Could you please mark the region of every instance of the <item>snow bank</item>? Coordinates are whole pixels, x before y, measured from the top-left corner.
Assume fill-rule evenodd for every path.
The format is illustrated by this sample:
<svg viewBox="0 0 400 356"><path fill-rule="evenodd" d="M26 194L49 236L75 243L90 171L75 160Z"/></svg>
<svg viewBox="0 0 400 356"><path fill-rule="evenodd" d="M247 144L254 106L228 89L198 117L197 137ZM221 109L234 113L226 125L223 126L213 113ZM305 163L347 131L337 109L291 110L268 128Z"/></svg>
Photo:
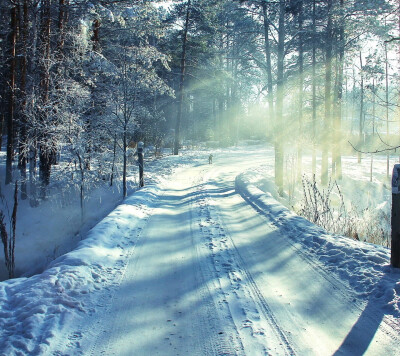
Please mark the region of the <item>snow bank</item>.
<svg viewBox="0 0 400 356"><path fill-rule="evenodd" d="M28 200L20 200L17 213L16 244L15 256L16 260L15 273L16 277L27 277L40 273L45 270L51 261L75 248L82 239L86 238L88 231L111 212L121 202L122 190L121 179L116 179L113 186L109 187L109 182L98 183L95 187L86 187L85 210L83 222L81 215L79 195L79 190L76 186L69 187L70 176L64 174L59 166L56 179L52 182L48 192L48 200L40 202L39 207L31 208ZM200 163L207 163L208 152L196 152L184 151L180 156L165 156L161 159L156 159L150 155L145 155L145 185L158 184L169 176L174 170ZM127 176L128 195L132 194L137 190L138 167L130 163ZM13 185L5 186L1 183L1 191L6 197L5 201L12 207L13 191ZM4 260L4 254L0 251L0 281L8 279L8 274ZM5 173L5 153L0 151L0 174Z"/></svg>
<svg viewBox="0 0 400 356"><path fill-rule="evenodd" d="M65 330L73 328L77 321L94 312L99 303L110 303L111 286L118 285L123 275L127 262L156 201L163 183L172 173L189 166L207 163L208 153L201 152L187 152L178 156L166 156L161 159L151 159L146 156L145 180L146 186L126 199L112 212L86 233L81 231L83 240L79 242L73 250L57 258L48 265L45 252L37 251L38 246L48 246L53 240L58 231L40 233L38 239L32 239L30 247L18 255L19 260L24 260L31 273L47 265L46 270L31 277L23 277L0 282L0 355L48 354L55 340L62 340ZM33 227L30 221L32 233L44 232L37 227L56 220L56 225L52 228L61 231L77 229L76 224L64 215L58 216L61 210L53 209L48 214L26 215L27 220L39 221ZM116 204L109 195L102 197L98 191L92 199L98 203L89 210L93 224L98 216L104 215L104 209L112 209ZM43 261L32 267L32 262L41 257ZM128 180L135 181L134 176L128 176ZM33 212L43 211L33 208ZM69 233L63 237L70 239ZM18 244L26 243L18 239ZM5 262L0 257L0 264Z"/></svg>
<svg viewBox="0 0 400 356"><path fill-rule="evenodd" d="M58 258L52 262L47 270L40 274L29 278L22 278L6 281L0 283L0 354L4 355L19 354L46 354L52 338L56 336L68 322L79 314L84 315L93 311L92 294L97 290L105 289L112 284L118 283L123 273L129 250L139 238L141 230L145 223L158 192L157 186L147 187L128 198L115 210L92 229L85 240L81 241L76 249Z"/></svg>
<svg viewBox="0 0 400 356"><path fill-rule="evenodd" d="M390 252L387 248L350 239L342 236L332 235L286 208L281 204L269 193L262 192L255 183L259 178L252 172L238 175L235 182L236 189L253 207L266 216L286 235L290 237L297 248L313 261L318 260L317 268L322 268L335 275L342 281L350 286L356 297L372 303L378 308L382 308L384 314L392 316L393 320L400 317L400 270L390 267Z"/></svg>

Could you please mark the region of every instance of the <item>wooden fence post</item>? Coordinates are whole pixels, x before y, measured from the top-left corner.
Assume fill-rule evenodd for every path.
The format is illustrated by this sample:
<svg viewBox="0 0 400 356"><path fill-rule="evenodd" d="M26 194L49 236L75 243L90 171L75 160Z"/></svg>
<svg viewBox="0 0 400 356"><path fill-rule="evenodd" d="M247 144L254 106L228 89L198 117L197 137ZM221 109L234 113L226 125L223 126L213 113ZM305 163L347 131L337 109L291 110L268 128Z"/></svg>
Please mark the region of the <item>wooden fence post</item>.
<svg viewBox="0 0 400 356"><path fill-rule="evenodd" d="M143 172L144 170L144 152L143 154L144 143L142 142L138 142L138 146L137 150L138 154L139 174L139 186L142 187L144 186Z"/></svg>
<svg viewBox="0 0 400 356"><path fill-rule="evenodd" d="M400 164L395 164L393 169L392 180L392 199L391 222L391 265L394 267L400 268Z"/></svg>

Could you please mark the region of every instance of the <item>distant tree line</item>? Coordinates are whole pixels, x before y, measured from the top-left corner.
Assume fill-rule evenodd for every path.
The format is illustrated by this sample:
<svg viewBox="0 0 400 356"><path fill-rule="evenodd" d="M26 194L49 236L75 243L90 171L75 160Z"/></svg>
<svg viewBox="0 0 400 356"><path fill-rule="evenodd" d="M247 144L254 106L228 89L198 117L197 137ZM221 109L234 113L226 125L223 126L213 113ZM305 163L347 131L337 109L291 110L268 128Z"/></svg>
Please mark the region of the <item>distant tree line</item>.
<svg viewBox="0 0 400 356"><path fill-rule="evenodd" d="M20 197L35 206L45 198L54 175L69 175L79 188L82 205L87 187L105 179L112 185L116 178L121 179L123 197L127 194L126 180L129 148L140 140L157 147L169 145L176 155L182 145L203 141L213 141L215 145L229 146L244 138L270 138L275 146L275 180L280 192L284 190L284 163L290 146L296 153L296 177L300 180L305 149L312 151L312 173L318 174L322 183L327 184L330 176L341 179L341 155L351 149L348 139L361 150L372 150L379 141L393 142L399 136L399 41L399 2L394 0L239 0L182 0L168 4L161 1L126 0L0 0L0 142L6 151L5 185L20 180ZM318 154L321 158L320 172L316 172Z"/></svg>

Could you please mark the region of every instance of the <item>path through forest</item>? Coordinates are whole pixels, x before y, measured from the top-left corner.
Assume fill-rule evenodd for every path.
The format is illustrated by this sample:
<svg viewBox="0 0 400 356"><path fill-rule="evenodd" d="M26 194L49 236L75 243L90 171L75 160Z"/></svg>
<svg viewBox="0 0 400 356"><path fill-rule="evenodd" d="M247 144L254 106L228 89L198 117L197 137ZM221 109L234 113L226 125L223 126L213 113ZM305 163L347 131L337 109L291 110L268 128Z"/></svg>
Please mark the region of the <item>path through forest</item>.
<svg viewBox="0 0 400 356"><path fill-rule="evenodd" d="M112 296L105 313L92 315L83 327L79 345L74 351L71 345L67 352L100 355L333 355L392 354L395 340L394 332L379 313L370 305L364 306L356 301L347 286L308 256L267 216L258 212L235 191L235 177L249 167L250 163L234 161L220 157L215 164L192 167L175 174L162 188L162 192L140 237L130 252L130 257L119 282L111 292Z"/></svg>

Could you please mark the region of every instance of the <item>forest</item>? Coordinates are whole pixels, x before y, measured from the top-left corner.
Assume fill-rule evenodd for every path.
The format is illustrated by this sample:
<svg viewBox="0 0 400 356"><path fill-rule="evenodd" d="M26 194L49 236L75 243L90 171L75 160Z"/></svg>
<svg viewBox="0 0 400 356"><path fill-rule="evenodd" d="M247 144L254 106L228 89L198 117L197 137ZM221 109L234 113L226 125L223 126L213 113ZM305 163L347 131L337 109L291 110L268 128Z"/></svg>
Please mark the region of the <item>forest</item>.
<svg viewBox="0 0 400 356"><path fill-rule="evenodd" d="M400 0L0 0L0 355L400 355L400 337L400 163L400 84Z"/></svg>
<svg viewBox="0 0 400 356"><path fill-rule="evenodd" d="M296 176L301 180L304 151L312 152L312 172L323 185L327 185L330 178L340 180L342 154L357 154L359 161L370 155L372 168L373 153L390 154L399 145L400 19L399 2L395 0L239 0L187 0L183 1L109 0L0 0L0 146L6 153L5 185L18 184L18 197L36 207L47 197L49 185L70 176L70 184L79 187L82 204L87 189L100 183L112 185L115 180L122 181L122 197L127 196L126 179L128 159L140 140L157 151L168 146L176 156L181 148L206 143L212 147L228 147L243 139L266 139L273 143L275 151L275 182L280 192L284 190L284 163L288 154L294 155ZM317 171L317 159L321 159L321 170ZM387 177L391 168L387 163Z"/></svg>

